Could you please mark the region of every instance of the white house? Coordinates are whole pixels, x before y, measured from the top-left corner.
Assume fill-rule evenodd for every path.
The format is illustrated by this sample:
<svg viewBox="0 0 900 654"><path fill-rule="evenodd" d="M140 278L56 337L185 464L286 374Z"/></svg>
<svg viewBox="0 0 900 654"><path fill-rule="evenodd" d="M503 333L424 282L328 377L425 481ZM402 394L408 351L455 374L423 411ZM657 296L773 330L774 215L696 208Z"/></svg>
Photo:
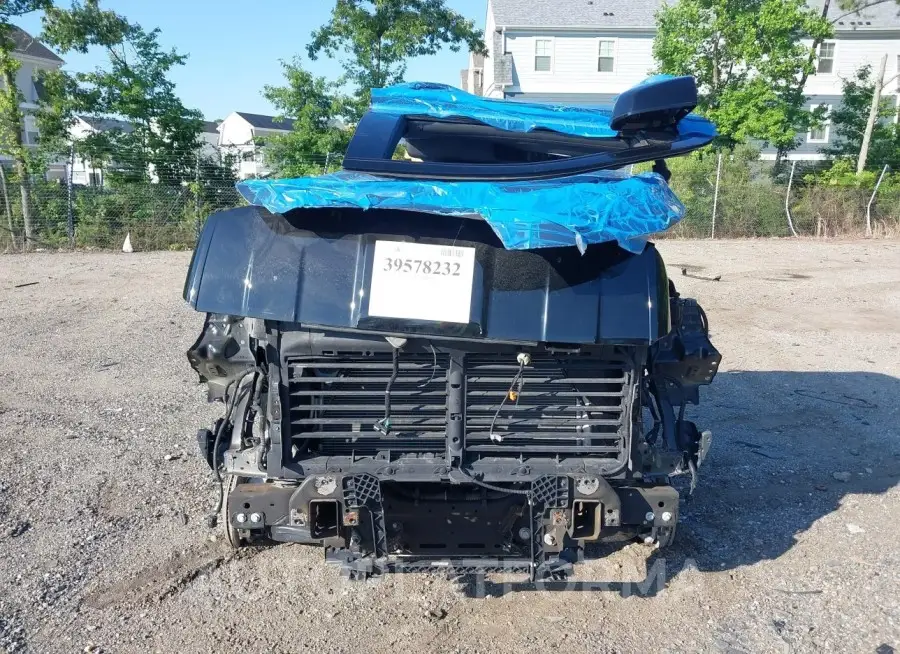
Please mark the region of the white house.
<svg viewBox="0 0 900 654"><path fill-rule="evenodd" d="M32 114L37 108L42 88L38 78L41 70L56 70L64 63L62 59L25 31L13 25L9 35L15 45L13 56L22 63L16 75L16 84L23 98L20 106L24 113L23 130L23 141L26 146L36 147L38 138L38 131ZM64 163L51 164L48 176L60 178L64 175ZM10 159L0 155L0 164L9 165ZM0 89L4 84L0 79Z"/></svg>
<svg viewBox="0 0 900 654"><path fill-rule="evenodd" d="M815 74L810 77L805 87L811 108L825 105L830 109L838 106L841 100L842 80L851 78L860 67L868 65L876 72L883 56L888 55L885 80L894 80L883 90L883 95L896 107L900 95L900 9L895 2L886 2L862 9L858 12L850 12L840 9L837 2L833 1L829 5L828 17L834 25L835 37L819 46ZM831 127L826 120L824 125L806 134L801 145L787 157L808 160L824 158L818 151L832 140ZM822 0L810 0L809 5L820 10L823 5ZM773 154L764 152L763 158L772 157Z"/></svg>
<svg viewBox="0 0 900 654"><path fill-rule="evenodd" d="M126 121L113 118L82 115L78 115L69 129L71 140L77 142L93 134L117 131L126 134L133 131L133 126ZM103 186L104 169L92 167L92 162L75 155L72 164L72 180L74 184L79 184L95 186ZM218 159L220 134L218 130L219 122L209 121L203 121L200 133L198 137L200 156ZM150 175L153 182L157 180L151 163Z"/></svg>
<svg viewBox="0 0 900 654"><path fill-rule="evenodd" d="M488 0L485 35L488 54L484 59L470 54L469 66L461 75L465 89L488 97L526 101L582 105L609 104L617 94L639 82L657 68L652 54L656 12L667 0ZM834 23L835 37L820 46L816 74L810 77L805 88L810 106L835 105L841 98L841 79L851 76L861 65L868 64L876 70L882 55L889 54L886 80L900 73L900 17L896 3L887 1L852 14L841 10L835 0L831 0L828 16ZM791 157L810 159L820 158L819 149L831 140L831 126L827 125L806 135ZM886 90L895 103L900 89L900 80ZM810 6L822 10L822 0L810 0Z"/></svg>
<svg viewBox="0 0 900 654"><path fill-rule="evenodd" d="M231 112L218 126L219 137L218 146L224 154L231 154L237 157L237 174L240 179L267 176L271 171L266 167L261 149L256 143L256 139L290 132L293 127L293 122L290 118L279 121L272 116L240 112Z"/></svg>
<svg viewBox="0 0 900 654"><path fill-rule="evenodd" d="M93 134L112 132L130 133L134 130L130 123L118 119L78 115L69 129L69 135L73 141L82 140ZM91 162L76 155L72 161L72 183L80 185L103 186L104 168L93 167Z"/></svg>
<svg viewBox="0 0 900 654"><path fill-rule="evenodd" d="M220 140L219 128L220 122L214 121L203 121L201 132L199 135L200 149L201 156L210 157L217 155L219 148L219 138Z"/></svg>

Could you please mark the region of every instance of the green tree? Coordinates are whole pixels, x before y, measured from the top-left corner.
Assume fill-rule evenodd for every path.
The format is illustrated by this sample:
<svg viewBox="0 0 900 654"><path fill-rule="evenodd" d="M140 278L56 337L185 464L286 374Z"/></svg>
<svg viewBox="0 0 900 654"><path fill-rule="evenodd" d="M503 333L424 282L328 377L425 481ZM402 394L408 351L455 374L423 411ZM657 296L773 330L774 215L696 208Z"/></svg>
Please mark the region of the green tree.
<svg viewBox="0 0 900 654"><path fill-rule="evenodd" d="M24 233L26 248L34 240L34 228L31 211L32 207L29 176L31 172L32 162L31 154L23 139L24 121L25 116L21 106L24 99L15 79L22 64L14 53L17 47L15 36L20 33L11 21L30 13L44 9L49 5L50 0L0 0L0 80L2 84L0 91L0 154L6 155L12 160L20 191ZM13 229L10 215L10 231Z"/></svg>
<svg viewBox="0 0 900 654"><path fill-rule="evenodd" d="M810 46L802 41L810 39L817 43L832 33L832 26L819 12L807 8L804 0L679 0L676 4L663 6L657 15L658 29L653 51L662 72L680 75L692 75L697 79L699 95L698 109L715 123L720 134L718 146L731 147L748 139L756 139L772 145L782 152L795 148L799 135L820 117L803 109L806 99L798 82L813 72L814 60Z"/></svg>
<svg viewBox="0 0 900 654"><path fill-rule="evenodd" d="M234 155L216 153L198 157L197 165L195 171L195 179L190 185L202 208L201 216L220 209L236 206L239 202L240 197L235 187L238 180L236 175L237 161Z"/></svg>
<svg viewBox="0 0 900 654"><path fill-rule="evenodd" d="M196 165L196 151L202 126L202 114L184 106L176 94L174 84L168 77L172 69L185 64L187 56L174 49L166 51L159 43L159 29L147 30L114 12L100 10L97 0L76 1L68 11L52 6L46 10L43 39L64 53L69 51L86 52L95 45L106 49L108 64L90 72L71 74L61 71L48 75L45 84L47 98L41 112L41 130L48 149L61 149L68 137L68 127L78 113L99 117L116 117L130 123L133 129L104 131L93 135L76 144L79 154L98 164L110 163L115 152L116 169L113 176L126 180L144 180L153 175L161 181L177 183L194 179Z"/></svg>
<svg viewBox="0 0 900 654"><path fill-rule="evenodd" d="M133 131L111 132L108 137L120 154L120 177L132 180L141 180L152 174L164 181L176 183L192 178L195 165L195 151L199 145L199 137L202 127L202 115L197 111L186 108L176 94L174 84L167 76L174 67L183 65L188 57L173 49L166 52L158 43L159 29L147 31L138 25L130 25L123 42L107 47L109 67L75 75L79 83L98 92L94 114L119 117L132 125Z"/></svg>
<svg viewBox="0 0 900 654"><path fill-rule="evenodd" d="M76 114L96 114L103 94L98 87L82 85L79 77L61 69L52 71L44 71L41 75L43 91L36 117L40 140L40 154L50 156L68 153L71 138L69 132ZM112 48L121 45L131 27L126 18L112 11L100 9L98 0L86 0L82 3L76 0L68 10L50 4L45 10L41 39L64 55L70 52L87 53L91 47ZM79 154L100 167L111 156L112 144L108 134L92 134L78 144Z"/></svg>
<svg viewBox="0 0 900 654"><path fill-rule="evenodd" d="M403 81L409 58L436 54L444 45L457 52L465 44L471 52L486 54L482 31L475 28L474 23L446 6L445 0L337 0L329 21L323 26L312 33L312 39L307 49L308 55L314 61L321 53L331 58L340 57L344 72L341 83L350 83L356 90L355 112L358 116L368 106L370 89L383 87Z"/></svg>
<svg viewBox="0 0 900 654"><path fill-rule="evenodd" d="M303 68L302 63L298 58L290 62L281 62L286 82L284 86L265 86L263 95L276 109L282 119L287 116L294 119L292 132L286 134L269 137L262 143L267 163L279 176L293 177L323 172L324 164L323 157L332 152L344 152L349 141L350 133L342 121L349 112L350 100L336 91L335 85L328 83L324 78L315 76Z"/></svg>
<svg viewBox="0 0 900 654"><path fill-rule="evenodd" d="M875 88L875 82L870 66L863 66L850 78L844 79L842 83L842 99L840 105L832 109L829 116L833 135L832 143L819 150L824 154L837 159L848 159L855 162L859 155L864 133L867 123ZM881 100L878 116L872 135L865 169L879 170L885 165L889 165L896 170L900 165L900 129L893 120L897 110L891 106L890 99L885 98Z"/></svg>
<svg viewBox="0 0 900 654"><path fill-rule="evenodd" d="M23 97L15 80L21 64L15 53L17 41L24 34L12 24L13 20L37 11L44 11L44 28L50 34L49 43L58 46L62 43L52 37L65 35L62 51L74 49L85 51L90 44L118 38L112 31L118 18L114 13L99 10L96 0L86 0L84 6L76 1L70 9L56 8L50 0L0 0L0 96L0 152L12 160L20 191L25 244L30 244L34 238L30 176L40 168L46 148L37 151L26 146L23 139L24 113L21 107ZM52 103L36 112L35 118L44 139L49 143L59 140L65 130L68 113L67 105L86 101L84 97L77 98L77 91L71 79L63 73L57 72L47 74L45 90L57 98L71 96L69 101Z"/></svg>

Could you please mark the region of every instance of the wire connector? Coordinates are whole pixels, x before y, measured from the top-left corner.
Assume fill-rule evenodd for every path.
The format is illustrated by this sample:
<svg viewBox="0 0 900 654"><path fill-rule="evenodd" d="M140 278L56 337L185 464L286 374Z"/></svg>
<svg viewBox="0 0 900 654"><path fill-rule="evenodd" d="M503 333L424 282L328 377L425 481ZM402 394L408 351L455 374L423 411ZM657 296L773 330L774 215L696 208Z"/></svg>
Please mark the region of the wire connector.
<svg viewBox="0 0 900 654"><path fill-rule="evenodd" d="M516 360L519 365L518 370L497 409L494 415L489 428L489 436L491 441L499 443L503 441L503 435L498 433L494 432L494 427L501 412L507 401L514 402L517 407L519 402L525 380L524 375L524 370L531 362L531 355L526 352L521 352L516 355Z"/></svg>
<svg viewBox="0 0 900 654"><path fill-rule="evenodd" d="M392 354L392 372L385 389L384 417L373 424L373 429L385 436L389 434L391 430L391 390L399 375L399 347L391 343L393 347ZM406 339L401 339L404 343Z"/></svg>

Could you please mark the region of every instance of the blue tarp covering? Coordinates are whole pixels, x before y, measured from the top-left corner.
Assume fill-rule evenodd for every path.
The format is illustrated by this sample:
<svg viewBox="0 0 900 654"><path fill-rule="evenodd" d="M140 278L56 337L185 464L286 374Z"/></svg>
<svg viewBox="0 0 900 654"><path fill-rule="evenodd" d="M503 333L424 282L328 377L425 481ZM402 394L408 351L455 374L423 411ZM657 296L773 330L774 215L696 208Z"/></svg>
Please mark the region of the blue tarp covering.
<svg viewBox="0 0 900 654"><path fill-rule="evenodd" d="M362 173L342 172L316 177L276 180L250 180L238 184L239 191L251 203L281 214L293 209L314 207L406 210L460 216L480 216L487 221L507 249L524 249L577 245L582 252L588 244L612 241L633 252L641 252L647 235L667 229L683 216L684 207L659 174L647 173L632 176L618 171L605 171L563 178L535 181L500 182L461 182L388 179Z"/></svg>
<svg viewBox="0 0 900 654"><path fill-rule="evenodd" d="M682 218L685 208L660 176L649 172L633 176L617 171L603 171L564 178L523 181L442 181L386 178L361 173L343 172L317 177L276 180L254 180L238 183L238 190L250 202L280 214L297 208L347 208L404 210L458 216L479 216L488 222L507 250L576 245L582 252L591 243L615 241L624 248L639 253L648 235L665 230ZM444 85L415 83L373 90L372 112L406 115L426 115L439 118L468 117L504 130L519 131L546 129L583 137L613 137L610 109L529 104L485 99ZM679 138L698 135L707 143L716 133L707 119L689 115L678 123ZM652 84L661 80L657 77L644 82Z"/></svg>
<svg viewBox="0 0 900 654"><path fill-rule="evenodd" d="M579 107L549 104L535 104L491 99L473 95L447 85L419 82L413 82L372 90L372 110L379 113L399 115L422 115L438 118L469 118L503 130L525 132L541 128L581 137L615 137L618 133L610 127L612 111L610 107ZM709 121L698 116L689 115L680 121L678 128L679 136L715 136L715 129ZM667 75L656 75L644 80L641 85L654 84L672 78Z"/></svg>

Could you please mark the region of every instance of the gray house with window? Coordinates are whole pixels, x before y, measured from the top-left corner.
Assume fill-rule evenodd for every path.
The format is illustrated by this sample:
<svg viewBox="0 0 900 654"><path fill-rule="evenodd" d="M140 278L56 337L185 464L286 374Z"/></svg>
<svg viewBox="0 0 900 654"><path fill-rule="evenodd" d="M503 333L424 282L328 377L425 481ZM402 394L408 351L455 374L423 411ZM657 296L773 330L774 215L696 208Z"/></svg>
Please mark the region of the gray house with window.
<svg viewBox="0 0 900 654"><path fill-rule="evenodd" d="M461 75L466 90L489 97L527 101L590 105L607 104L619 93L639 82L657 68L651 50L656 31L655 14L666 0L637 0L618 2L611 0L488 0L485 27L487 57L470 56L469 67ZM895 80L885 89L885 96L895 104L900 90L900 32L900 16L896 2L887 2L854 12L843 11L831 0L828 15L835 27L835 37L819 46L815 74L810 77L805 88L810 108L822 105L833 108L840 102L842 82L866 63L876 69L883 54L889 55L886 78ZM801 137L801 144L788 158L814 159L823 158L818 149L832 140L831 126L827 121L822 126ZM809 0L810 7L821 10L822 0ZM763 158L774 158L774 151L763 151Z"/></svg>

